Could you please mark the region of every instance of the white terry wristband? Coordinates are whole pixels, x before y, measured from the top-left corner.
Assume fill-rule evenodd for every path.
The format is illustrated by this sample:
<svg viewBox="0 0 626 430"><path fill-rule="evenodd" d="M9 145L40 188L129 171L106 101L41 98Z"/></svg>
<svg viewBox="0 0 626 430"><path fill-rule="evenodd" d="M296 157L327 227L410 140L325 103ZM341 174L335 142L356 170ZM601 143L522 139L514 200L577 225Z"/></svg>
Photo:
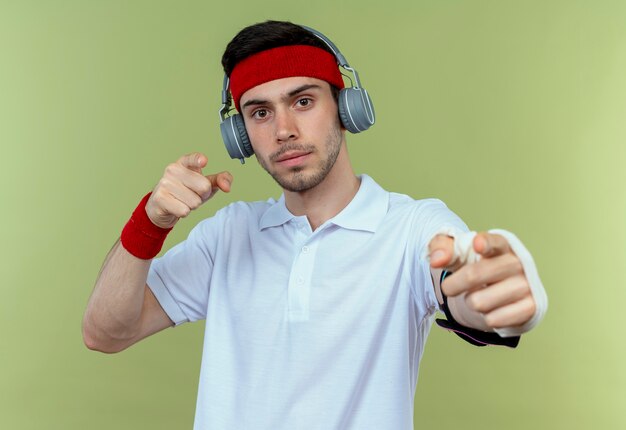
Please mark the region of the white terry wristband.
<svg viewBox="0 0 626 430"><path fill-rule="evenodd" d="M443 227L435 233L431 239L426 243L429 243L436 235L445 235L454 238L454 252L452 260L452 264L456 264L458 262L462 264L470 264L480 260L480 255L476 253L473 247L473 243L474 237L478 234L474 231L463 231L453 227Z"/></svg>
<svg viewBox="0 0 626 430"><path fill-rule="evenodd" d="M524 324L520 326L509 327L494 329L495 332L502 337L507 337L518 336L530 330L538 324L543 318L547 310L548 304L547 295L538 274L536 266L530 253L518 238L512 233L508 231L500 229L491 229L488 233L498 234L505 238L512 250L520 260L530 288L536 307L535 312L531 319ZM480 260L481 256L474 251L473 244L473 240L477 233L472 231L465 232L455 228L445 227L436 232L433 236L440 235L446 235L455 239L453 261L457 261L463 264L470 264Z"/></svg>

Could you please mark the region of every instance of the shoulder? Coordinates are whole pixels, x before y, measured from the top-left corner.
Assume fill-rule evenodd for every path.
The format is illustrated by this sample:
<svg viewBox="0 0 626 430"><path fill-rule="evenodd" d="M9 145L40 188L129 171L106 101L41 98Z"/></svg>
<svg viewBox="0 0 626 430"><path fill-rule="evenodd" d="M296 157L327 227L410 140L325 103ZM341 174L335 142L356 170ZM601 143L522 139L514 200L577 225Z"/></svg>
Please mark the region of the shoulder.
<svg viewBox="0 0 626 430"><path fill-rule="evenodd" d="M441 199L431 198L415 199L405 194L389 192L389 210L390 214L396 214L400 216L409 217L414 220L422 221L426 221L436 217L442 217L456 216Z"/></svg>
<svg viewBox="0 0 626 430"><path fill-rule="evenodd" d="M264 201L254 201L250 202L246 201L239 201L233 202L219 210L216 214L216 216L253 217L260 218L266 211L278 202L273 198L270 198Z"/></svg>
<svg viewBox="0 0 626 430"><path fill-rule="evenodd" d="M417 199L405 194L394 192L388 192L389 198L388 208L384 223L388 229L402 229L408 236L416 239L421 243L425 243L438 231L444 228L452 228L467 232L468 228L461 218L453 211L441 200L437 198L427 198Z"/></svg>
<svg viewBox="0 0 626 430"><path fill-rule="evenodd" d="M438 223L447 223L452 222L456 224L463 224L459 217L441 200L436 198L428 198L416 199L406 194L395 192L391 192L384 189L372 178L367 175L361 175L364 191L364 195L361 200L365 200L367 208L380 207L384 206L384 219L386 224L403 225L411 224L417 226L423 225L431 222Z"/></svg>
<svg viewBox="0 0 626 430"><path fill-rule="evenodd" d="M267 211L278 203L274 198L270 198L264 201L235 201L220 209L212 216L204 219L197 224L195 230L205 231L217 228L222 229L230 228L228 226L236 226L240 228L244 228L244 226L258 226L260 220Z"/></svg>

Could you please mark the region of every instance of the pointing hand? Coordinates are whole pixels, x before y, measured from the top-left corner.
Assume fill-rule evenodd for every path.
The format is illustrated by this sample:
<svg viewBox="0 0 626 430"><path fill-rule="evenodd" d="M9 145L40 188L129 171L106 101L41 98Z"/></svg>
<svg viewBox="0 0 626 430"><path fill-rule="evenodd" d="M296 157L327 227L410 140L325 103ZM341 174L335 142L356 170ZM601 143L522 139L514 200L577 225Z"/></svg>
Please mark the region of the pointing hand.
<svg viewBox="0 0 626 430"><path fill-rule="evenodd" d="M444 235L435 236L429 244L431 268L444 268L454 273L445 279L441 287L445 295L452 297L465 293L465 301L470 309L484 314L486 324L492 328L510 327L524 324L534 315L536 306L525 274L519 259L511 249L506 239L501 235L484 232L476 235L472 244L474 251L482 257L478 262L463 264L454 253L454 239Z"/></svg>
<svg viewBox="0 0 626 430"><path fill-rule="evenodd" d="M172 228L179 219L188 216L191 211L197 208L212 197L219 190L229 193L233 177L228 171L204 176L201 170L207 165L208 159L203 153L191 153L185 155L175 162L167 166L162 177L154 189L146 205L146 212L151 221L160 228Z"/></svg>

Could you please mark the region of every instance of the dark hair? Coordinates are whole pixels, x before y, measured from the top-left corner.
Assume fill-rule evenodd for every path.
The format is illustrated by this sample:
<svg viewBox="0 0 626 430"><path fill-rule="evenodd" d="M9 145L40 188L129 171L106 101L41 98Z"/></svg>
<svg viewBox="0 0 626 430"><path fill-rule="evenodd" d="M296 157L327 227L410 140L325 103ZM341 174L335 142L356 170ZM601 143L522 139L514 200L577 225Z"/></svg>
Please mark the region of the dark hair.
<svg viewBox="0 0 626 430"><path fill-rule="evenodd" d="M222 65L227 76L229 76L236 65L241 61L247 57L262 51L276 47L294 45L309 45L321 48L333 54L329 47L315 35L298 25L284 21L269 21L255 24L242 29L231 41L227 46L222 57Z"/></svg>

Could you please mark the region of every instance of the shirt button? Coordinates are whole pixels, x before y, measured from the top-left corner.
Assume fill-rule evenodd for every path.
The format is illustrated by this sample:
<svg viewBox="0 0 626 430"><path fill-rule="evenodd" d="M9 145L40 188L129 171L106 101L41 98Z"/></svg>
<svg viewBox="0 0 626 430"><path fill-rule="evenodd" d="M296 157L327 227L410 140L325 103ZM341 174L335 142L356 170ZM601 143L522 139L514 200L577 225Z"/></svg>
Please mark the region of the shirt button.
<svg viewBox="0 0 626 430"><path fill-rule="evenodd" d="M310 250L308 246L303 246L302 249L302 253L306 253L305 254L309 252L309 250Z"/></svg>
<svg viewBox="0 0 626 430"><path fill-rule="evenodd" d="M303 285L305 281L303 277L298 277L297 282L298 285Z"/></svg>

